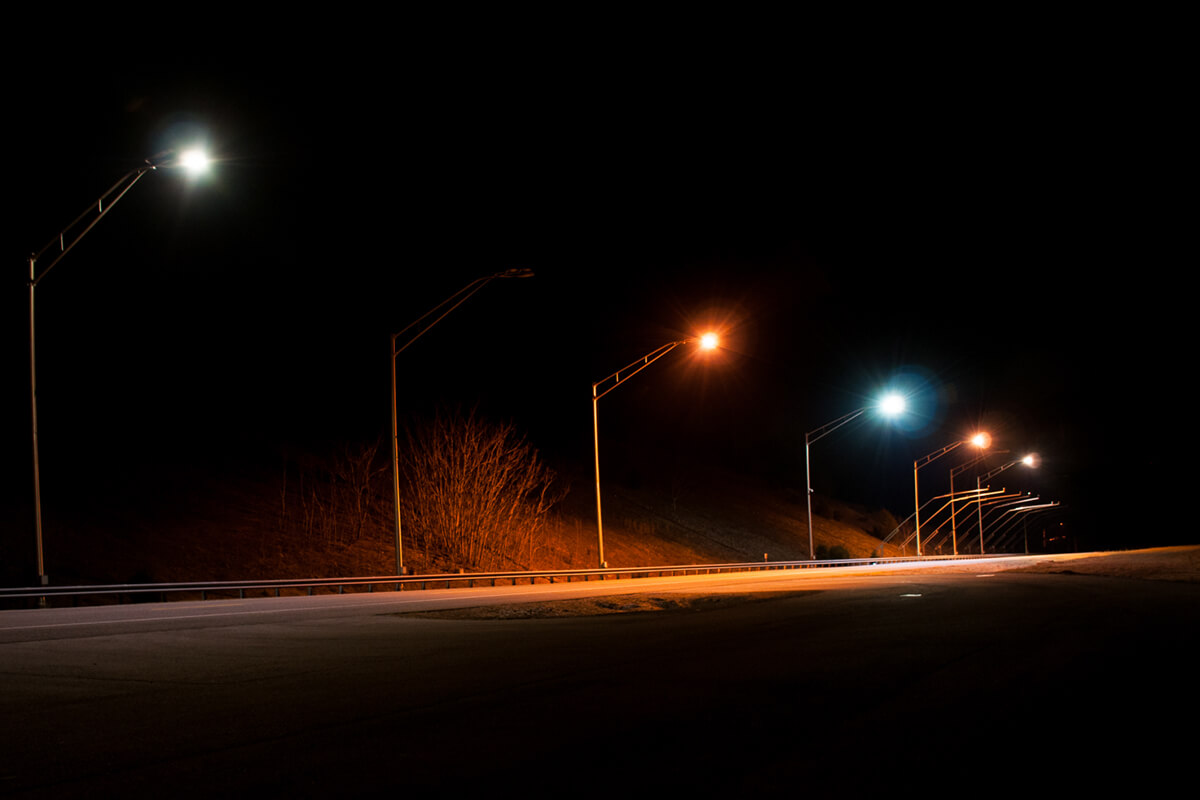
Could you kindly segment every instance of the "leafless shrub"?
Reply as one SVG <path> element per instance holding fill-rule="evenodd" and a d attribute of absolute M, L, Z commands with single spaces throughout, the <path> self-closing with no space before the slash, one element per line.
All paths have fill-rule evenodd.
<path fill-rule="evenodd" d="M 368 444 L 343 444 L 336 453 L 329 457 L 306 456 L 298 458 L 294 464 L 285 462 L 280 494 L 281 499 L 279 525 L 281 530 L 298 530 L 307 536 L 341 544 L 356 542 L 373 531 L 385 529 L 388 509 L 384 501 L 388 466 L 380 454 L 380 441 Z"/>
<path fill-rule="evenodd" d="M 504 569 L 529 567 L 533 562 L 540 532 L 546 527 L 552 507 L 566 494 L 555 485 L 555 475 L 540 459 L 536 450 L 509 424 L 490 424 L 472 414 L 441 413 L 430 422 L 408 429 L 400 457 L 404 548 L 428 568 Z M 394 526 L 394 509 L 389 462 L 379 441 L 366 445 L 344 444 L 331 456 L 303 455 L 285 460 L 278 517 L 279 530 L 342 546 L 366 539 L 390 540 Z"/>
<path fill-rule="evenodd" d="M 555 474 L 540 459 L 538 453 L 510 424 L 487 423 L 472 414 L 440 413 L 432 421 L 406 431 L 407 442 L 400 462 L 403 486 L 402 515 L 405 537 L 430 560 L 465 568 L 489 570 L 529 566 L 538 534 L 546 524 L 551 507 L 566 493 L 554 486 Z"/>

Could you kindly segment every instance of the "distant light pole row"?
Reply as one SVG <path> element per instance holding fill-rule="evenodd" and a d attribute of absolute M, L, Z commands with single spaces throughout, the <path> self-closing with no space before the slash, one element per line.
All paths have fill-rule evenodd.
<path fill-rule="evenodd" d="M 955 476 L 962 473 L 987 457 L 987 453 L 981 452 L 966 462 L 950 470 L 951 516 L 951 527 L 953 554 L 958 555 L 957 543 L 956 514 L 954 507 L 955 502 L 954 481 Z"/>
<path fill-rule="evenodd" d="M 914 520 L 917 555 L 921 557 L 920 512 L 919 479 L 919 470 L 933 461 L 947 454 L 963 444 L 970 444 L 982 450 L 990 446 L 991 438 L 987 433 L 977 433 L 968 439 L 956 441 L 913 462 L 915 510 Z"/>
<path fill-rule="evenodd" d="M 1018 464 L 1023 464 L 1030 467 L 1036 466 L 1037 460 L 1035 455 L 1031 454 L 1022 458 L 1011 461 L 982 475 L 977 476 L 977 490 L 982 486 L 982 482 Z M 981 556 L 984 552 L 984 546 L 982 512 L 982 507 L 980 504 L 977 508 L 978 519 L 980 530 L 980 550 Z"/>
<path fill-rule="evenodd" d="M 35 305 L 35 290 L 42 280 L 116 205 L 145 174 L 160 168 L 180 168 L 192 176 L 207 171 L 209 160 L 203 150 L 193 149 L 185 151 L 167 150 L 152 157 L 123 176 L 44 247 L 29 257 L 29 279 L 28 286 L 29 308 L 30 380 L 36 547 L 38 577 L 40 586 L 48 583 L 43 550 L 43 530 L 39 444 L 38 433 Z M 42 257 L 48 257 L 48 264 L 38 265 Z"/>
<path fill-rule="evenodd" d="M 1049 509 L 1057 509 L 1061 505 L 1057 500 L 1044 503 L 1029 505 L 1006 510 L 1003 515 L 1013 514 L 1012 519 L 1008 521 L 998 521 L 997 525 L 1000 529 L 997 533 L 997 538 L 1003 535 L 1007 528 L 1019 520 L 1028 521 L 1024 515 L 1042 513 Z M 1029 553 L 1027 531 L 1026 524 L 1024 551 Z M 1025 502 L 1041 499 L 1037 497 L 1027 498 Z"/>

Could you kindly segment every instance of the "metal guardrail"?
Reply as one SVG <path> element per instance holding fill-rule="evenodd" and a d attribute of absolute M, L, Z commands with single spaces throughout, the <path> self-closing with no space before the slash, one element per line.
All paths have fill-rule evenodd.
<path fill-rule="evenodd" d="M 563 570 L 441 573 L 407 576 L 385 576 L 160 583 L 148 583 L 0 588 L 0 600 L 56 598 L 72 598 L 77 602 L 84 597 L 115 597 L 119 603 L 122 597 L 159 595 L 161 599 L 187 599 L 188 595 L 198 595 L 204 601 L 212 596 L 245 598 L 248 592 L 263 592 L 279 597 L 284 590 L 306 592 L 309 596 L 322 589 L 344 593 L 347 589 L 370 592 L 380 588 L 386 591 L 425 590 L 432 588 L 450 588 L 456 584 L 472 587 L 478 584 L 494 585 L 560 581 L 626 579 L 694 574 L 807 569 L 914 562 L 969 560 L 997 556 L 962 555 L 948 556 L 899 557 L 810 561 L 751 562 L 640 567 L 635 568 L 621 567 Z"/>

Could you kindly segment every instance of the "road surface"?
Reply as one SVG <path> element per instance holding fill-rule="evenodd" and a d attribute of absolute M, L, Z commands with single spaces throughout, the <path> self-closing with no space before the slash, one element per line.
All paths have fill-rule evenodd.
<path fill-rule="evenodd" d="M 902 789 L 937 795 L 990 794 L 1013 788 L 1162 792 L 1192 774 L 1197 706 L 1194 653 L 1200 643 L 1200 584 L 1060 573 L 1009 572 L 1021 561 L 930 572 L 868 569 L 712 576 L 379 594 L 257 599 L 0 612 L 1 797 L 206 797 L 267 791 L 303 795 L 474 789 L 585 796 L 664 789 L 863 796 Z M 573 616 L 548 616 L 561 608 L 585 611 Z"/>

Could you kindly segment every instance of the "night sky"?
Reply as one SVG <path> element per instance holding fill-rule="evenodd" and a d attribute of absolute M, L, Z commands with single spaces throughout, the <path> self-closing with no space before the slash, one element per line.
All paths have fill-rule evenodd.
<path fill-rule="evenodd" d="M 1174 492 L 1167 442 L 1183 420 L 1172 403 L 1191 361 L 1184 347 L 1182 260 L 1168 243 L 1179 213 L 1155 186 L 1168 166 L 1175 111 L 1153 84 L 1094 53 L 1063 54 L 1045 42 L 1013 62 L 956 51 L 959 66 L 902 47 L 879 56 L 835 49 L 740 56 L 712 47 L 640 59 L 617 47 L 471 52 L 433 47 L 393 60 L 380 53 L 281 59 L 264 65 L 155 62 L 24 80 L 9 97 L 10 197 L 3 293 L 5 536 L 25 536 L 30 490 L 26 260 L 125 172 L 182 135 L 203 137 L 218 160 L 208 178 L 192 183 L 161 170 L 144 178 L 37 289 L 40 430 L 46 482 L 133 462 L 222 461 L 387 434 L 389 336 L 476 278 L 511 268 L 533 268 L 534 279 L 493 281 L 400 357 L 400 400 L 405 418 L 452 404 L 516 422 L 551 459 L 586 471 L 591 459 L 590 384 L 664 343 L 718 327 L 727 347 L 705 364 L 681 349 L 601 401 L 602 434 L 615 450 L 641 443 L 703 463 L 802 487 L 804 433 L 863 405 L 891 385 L 911 392 L 916 413 L 891 426 L 861 419 L 813 447 L 815 485 L 843 499 L 911 513 L 912 462 L 983 425 L 1015 456 L 1036 449 L 1044 461 L 1037 473 L 1002 482 L 1062 502 L 1098 545 L 1131 546 L 1187 539 L 1167 518 L 1164 495 Z M 928 479 L 936 484 L 956 461 L 947 456 Z"/>

